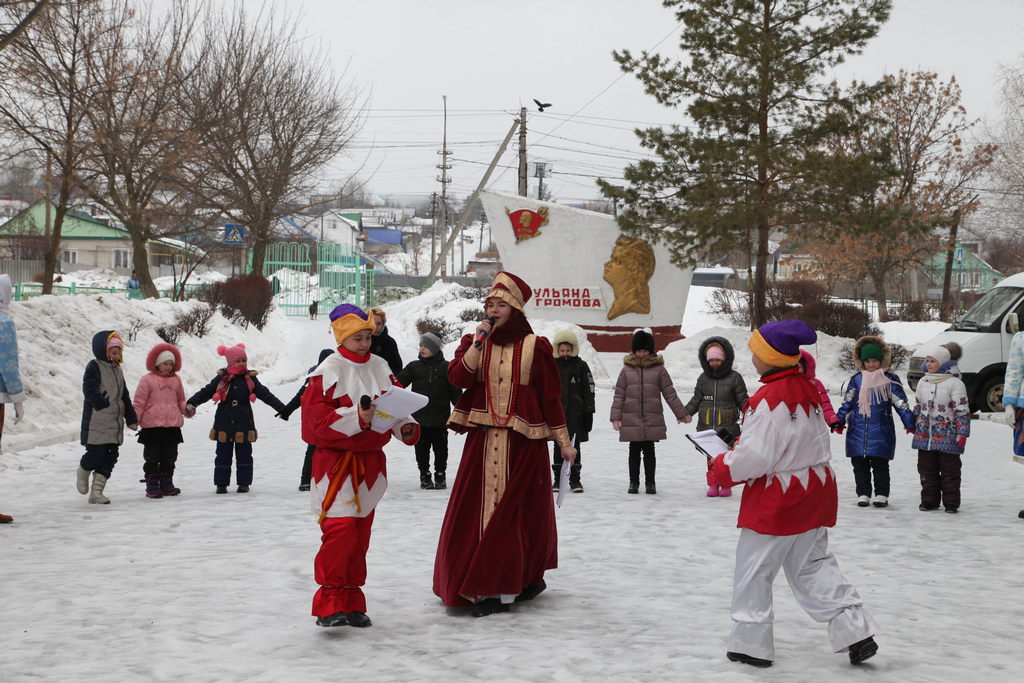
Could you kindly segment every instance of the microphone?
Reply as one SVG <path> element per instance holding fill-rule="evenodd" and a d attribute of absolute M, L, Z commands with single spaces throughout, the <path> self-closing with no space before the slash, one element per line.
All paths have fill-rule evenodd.
<path fill-rule="evenodd" d="M 360 399 L 360 407 L 364 410 L 368 410 L 371 406 L 371 398 L 367 395 L 363 395 Z"/>
<path fill-rule="evenodd" d="M 474 342 L 474 348 L 480 349 L 483 341 L 487 338 L 488 334 L 487 332 L 480 332 Z M 489 317 L 488 320 L 493 328 L 494 324 L 496 323 L 497 319 L 496 317 Z"/>

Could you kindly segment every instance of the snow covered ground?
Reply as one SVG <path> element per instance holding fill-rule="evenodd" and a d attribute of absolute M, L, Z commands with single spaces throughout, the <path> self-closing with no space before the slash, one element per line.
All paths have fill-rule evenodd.
<path fill-rule="evenodd" d="M 181 305 L 106 297 L 49 297 L 15 305 L 23 375 L 31 393 L 26 422 L 6 430 L 0 464 L 0 510 L 17 518 L 0 532 L 0 681 L 137 681 L 186 679 L 191 681 L 466 680 L 707 680 L 854 681 L 1014 680 L 1019 663 L 1019 626 L 1024 620 L 1024 546 L 1021 542 L 1024 471 L 1009 458 L 1010 430 L 1003 424 L 975 420 L 964 463 L 962 514 L 919 513 L 915 458 L 907 438 L 901 439 L 892 468 L 892 501 L 888 509 L 858 509 L 840 435 L 833 437 L 833 456 L 840 483 L 840 520 L 829 536 L 841 566 L 879 623 L 879 654 L 859 669 L 829 651 L 826 630 L 797 608 L 782 578 L 776 584 L 776 664 L 764 671 L 725 660 L 738 498 L 706 499 L 703 463 L 682 438 L 694 425 L 672 425 L 658 449 L 658 495 L 626 496 L 626 450 L 607 423 L 611 386 L 620 366 L 620 355 L 584 353 L 590 363 L 604 368 L 594 432 L 582 451 L 584 494 L 572 494 L 558 512 L 560 568 L 547 574 L 549 590 L 533 602 L 482 620 L 447 612 L 430 590 L 433 558 L 448 492 L 420 490 L 411 447 L 388 445 L 390 488 L 377 512 L 366 588 L 372 629 L 318 629 L 309 613 L 319 535 L 305 494 L 296 491 L 302 457 L 298 416 L 284 423 L 258 402 L 255 482 L 249 494 L 215 495 L 212 481 L 211 404 L 186 424 L 176 480 L 184 494 L 153 501 L 143 496 L 141 447 L 129 438 L 107 489 L 112 505 L 90 505 L 74 489 L 81 376 L 93 330 L 124 326 L 131 316 L 166 322 Z M 284 401 L 291 397 L 319 349 L 330 344 L 327 322 L 273 317 L 263 334 L 218 320 L 210 337 L 183 341 L 186 391 L 195 391 L 217 368 L 216 344 L 245 341 L 264 382 Z M 463 304 L 440 289 L 389 307 L 389 326 L 407 360 L 418 344 L 413 322 L 430 309 L 456 326 Z M 739 369 L 750 377 L 744 331 L 712 319 L 665 352 L 681 396 L 693 391 L 695 347 L 706 334 L 723 333 L 739 346 Z M 133 389 L 155 334 L 147 327 L 127 347 L 126 374 Z M 841 340 L 818 343 L 819 364 L 830 366 Z M 452 434 L 450 473 L 457 469 L 463 439 Z M 834 393 L 846 373 L 826 367 L 826 382 Z M 694 286 L 690 309 L 700 317 L 701 289 Z M 553 323 L 539 323 L 538 333 L 556 329 Z"/>

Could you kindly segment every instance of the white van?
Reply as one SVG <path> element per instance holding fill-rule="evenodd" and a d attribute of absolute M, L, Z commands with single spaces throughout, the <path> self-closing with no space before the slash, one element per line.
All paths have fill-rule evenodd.
<path fill-rule="evenodd" d="M 1019 273 L 1002 280 L 948 329 L 921 345 L 911 360 L 907 375 L 909 387 L 913 390 L 924 373 L 921 368 L 927 351 L 947 342 L 957 342 L 963 349 L 963 356 L 958 363 L 970 399 L 972 411 L 998 412 L 1002 410 L 1003 384 L 1011 338 L 1019 329 L 1019 321 L 1024 319 L 1024 273 Z"/>

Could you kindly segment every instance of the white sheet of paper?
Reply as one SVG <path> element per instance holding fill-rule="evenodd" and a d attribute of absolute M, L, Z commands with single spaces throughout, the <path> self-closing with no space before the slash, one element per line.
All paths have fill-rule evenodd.
<path fill-rule="evenodd" d="M 414 392 L 408 388 L 398 387 L 393 387 L 385 392 L 374 401 L 375 409 L 371 424 L 371 430 L 381 433 L 387 432 L 399 421 L 407 417 L 427 404 L 428 400 L 427 396 Z"/>
<path fill-rule="evenodd" d="M 720 438 L 714 430 L 702 430 L 686 436 L 698 449 L 703 454 L 707 456 L 714 457 L 722 453 L 729 451 L 730 447 Z"/>
<path fill-rule="evenodd" d="M 571 466 L 567 461 L 563 461 L 560 472 L 559 483 L 559 488 L 556 500 L 556 504 L 560 507 L 569 489 L 569 483 Z"/>

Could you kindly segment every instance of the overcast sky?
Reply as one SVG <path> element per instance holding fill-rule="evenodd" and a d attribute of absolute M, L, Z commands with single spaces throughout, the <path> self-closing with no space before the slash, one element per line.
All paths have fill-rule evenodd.
<path fill-rule="evenodd" d="M 658 0 L 378 0 L 306 0 L 280 6 L 298 14 L 304 32 L 327 51 L 336 68 L 370 93 L 369 109 L 359 142 L 324 175 L 338 182 L 359 168 L 377 194 L 427 195 L 440 189 L 435 168 L 442 137 L 442 95 L 447 95 L 449 148 L 453 150 L 450 193 L 465 196 L 476 186 L 520 106 L 530 106 L 528 143 L 529 161 L 550 162 L 553 174 L 546 182 L 559 202 L 598 197 L 593 177 L 620 178 L 622 166 L 640 155 L 633 127 L 678 121 L 682 113 L 661 107 L 641 91 L 634 77 L 622 73 L 610 56 L 613 49 L 656 49 L 677 56 L 677 22 Z M 892 18 L 861 55 L 852 58 L 838 71 L 839 80 L 874 79 L 902 68 L 932 70 L 959 80 L 969 116 L 997 116 L 999 66 L 1016 62 L 1024 52 L 1024 0 L 895 0 Z M 515 148 L 510 146 L 492 180 L 492 188 L 515 192 Z M 536 111 L 532 98 L 553 104 L 543 115 Z"/>

